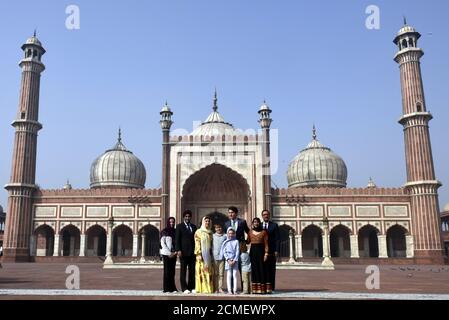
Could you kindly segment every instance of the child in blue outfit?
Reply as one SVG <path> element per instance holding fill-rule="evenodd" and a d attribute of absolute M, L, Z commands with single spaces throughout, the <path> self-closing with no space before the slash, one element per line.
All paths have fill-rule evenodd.
<path fill-rule="evenodd" d="M 224 258 L 225 262 L 225 269 L 227 272 L 227 286 L 229 294 L 237 294 L 237 282 L 238 262 L 240 254 L 239 242 L 236 238 L 235 230 L 231 226 L 227 230 L 227 239 L 223 243 L 221 249 L 220 256 Z"/>

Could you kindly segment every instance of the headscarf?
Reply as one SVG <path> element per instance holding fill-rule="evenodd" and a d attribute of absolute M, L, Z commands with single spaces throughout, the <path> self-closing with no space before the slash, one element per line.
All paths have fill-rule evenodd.
<path fill-rule="evenodd" d="M 211 254 L 212 250 L 211 251 L 212 245 L 212 241 L 211 234 L 212 236 L 212 231 L 211 229 L 206 227 L 205 222 L 206 218 L 207 219 L 211 220 L 210 217 L 203 217 L 201 226 L 200 230 L 201 234 L 200 233 L 202 257 L 204 264 L 209 268 L 213 267 L 212 266 L 212 258 Z"/>
<path fill-rule="evenodd" d="M 234 228 L 230 227 L 228 227 L 226 232 L 227 236 L 227 238 L 222 244 L 220 251 L 220 260 L 223 259 L 224 255 L 224 249 L 229 242 L 236 240 L 236 235 L 235 235 L 232 237 L 231 238 L 228 234 L 230 230 L 234 231 L 234 235 L 235 233 L 235 232 Z"/>
<path fill-rule="evenodd" d="M 175 235 L 175 228 L 170 226 L 170 220 L 174 219 L 175 218 L 172 217 L 168 218 L 166 224 L 166 228 L 165 228 L 161 231 L 160 238 L 166 236 L 170 237 L 174 239 Z"/>

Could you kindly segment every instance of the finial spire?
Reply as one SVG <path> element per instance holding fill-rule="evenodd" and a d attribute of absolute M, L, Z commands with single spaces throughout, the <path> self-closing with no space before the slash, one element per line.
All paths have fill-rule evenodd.
<path fill-rule="evenodd" d="M 313 140 L 316 140 L 317 137 L 316 132 L 316 128 L 314 123 L 313 125 L 312 136 Z"/>
<path fill-rule="evenodd" d="M 34 30 L 33 36 L 36 37 L 36 27 Z"/>
<path fill-rule="evenodd" d="M 118 135 L 118 142 L 122 143 L 121 142 L 121 129 L 119 126 Z"/>
<path fill-rule="evenodd" d="M 407 19 L 405 15 L 403 16 L 404 24 L 405 25 L 407 25 Z"/>
<path fill-rule="evenodd" d="M 218 101 L 217 96 L 217 89 L 215 88 L 214 96 L 213 107 L 213 111 L 216 112 L 218 108 L 218 104 L 217 101 Z"/>

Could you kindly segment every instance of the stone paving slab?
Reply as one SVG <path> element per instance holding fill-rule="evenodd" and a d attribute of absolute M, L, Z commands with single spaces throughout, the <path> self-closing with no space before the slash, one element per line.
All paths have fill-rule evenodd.
<path fill-rule="evenodd" d="M 245 296 L 249 299 L 301 299 L 338 299 L 342 298 L 355 299 L 365 299 L 364 294 L 376 294 L 367 296 L 366 299 L 394 299 L 396 294 L 398 299 L 407 299 L 407 295 L 412 294 L 413 299 L 446 299 L 449 292 L 449 266 L 393 266 L 383 265 L 379 266 L 380 274 L 380 290 L 367 290 L 365 283 L 368 276 L 365 265 L 337 265 L 334 271 L 324 270 L 278 270 L 277 277 L 276 294 L 260 296 L 255 295 Z M 91 297 L 92 292 L 95 292 L 96 297 L 104 296 L 112 298 L 120 296 L 111 295 L 117 290 L 124 292 L 135 292 L 128 297 L 148 299 L 173 299 L 172 295 L 161 295 L 162 279 L 162 269 L 128 269 L 104 270 L 102 263 L 84 263 L 78 265 L 80 272 L 80 290 L 101 290 L 99 291 L 80 291 L 77 293 L 87 292 L 82 297 Z M 40 290 L 66 290 L 67 269 L 68 264 L 58 263 L 35 263 L 13 264 L 5 263 L 0 270 L 0 290 L 17 290 L 4 292 L 3 298 L 12 297 L 18 298 L 24 296 L 24 291 L 16 291 L 29 289 Z M 198 299 L 202 296 L 177 294 L 175 299 Z M 228 299 L 234 297 L 217 296 L 211 295 L 209 299 Z M 176 284 L 180 290 L 178 269 L 176 275 Z M 393 296 L 375 296 L 380 294 L 393 294 Z M 27 296 L 39 297 L 30 292 Z M 48 293 L 41 297 L 52 297 Z M 145 292 L 141 296 L 139 292 Z"/>
<path fill-rule="evenodd" d="M 197 299 L 208 298 L 213 298 L 222 300 L 227 299 L 235 299 L 239 300 L 251 298 L 251 300 L 284 299 L 332 299 L 383 300 L 449 300 L 449 294 L 396 294 L 374 293 L 346 292 L 299 292 L 277 293 L 269 295 L 243 295 L 239 294 L 235 295 L 217 294 L 197 294 L 185 295 L 181 293 L 175 294 L 165 294 L 155 290 L 69 290 L 35 289 L 0 289 L 0 297 L 4 298 L 8 297 L 12 299 L 16 296 L 31 297 L 36 296 L 52 298 L 80 296 L 86 298 L 98 296 L 105 297 L 116 297 L 133 298 L 135 297 L 155 299 L 161 298 L 176 299 L 182 298 L 186 299 L 193 298 Z"/>

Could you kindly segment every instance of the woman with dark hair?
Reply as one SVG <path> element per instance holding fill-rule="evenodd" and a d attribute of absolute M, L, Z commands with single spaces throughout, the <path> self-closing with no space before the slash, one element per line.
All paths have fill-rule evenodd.
<path fill-rule="evenodd" d="M 271 288 L 267 287 L 266 270 L 266 263 L 268 256 L 269 249 L 268 242 L 268 235 L 266 231 L 262 229 L 260 218 L 255 217 L 252 222 L 252 228 L 249 232 L 247 241 L 250 246 L 251 274 L 252 289 L 252 293 L 259 294 L 271 293 Z"/>
<path fill-rule="evenodd" d="M 163 292 L 171 292 L 175 293 L 177 290 L 175 283 L 175 270 L 176 266 L 177 256 L 175 249 L 175 217 L 170 217 L 167 221 L 167 226 L 161 232 L 160 243 L 161 247 L 160 252 L 163 258 L 164 273 L 163 282 Z"/>

